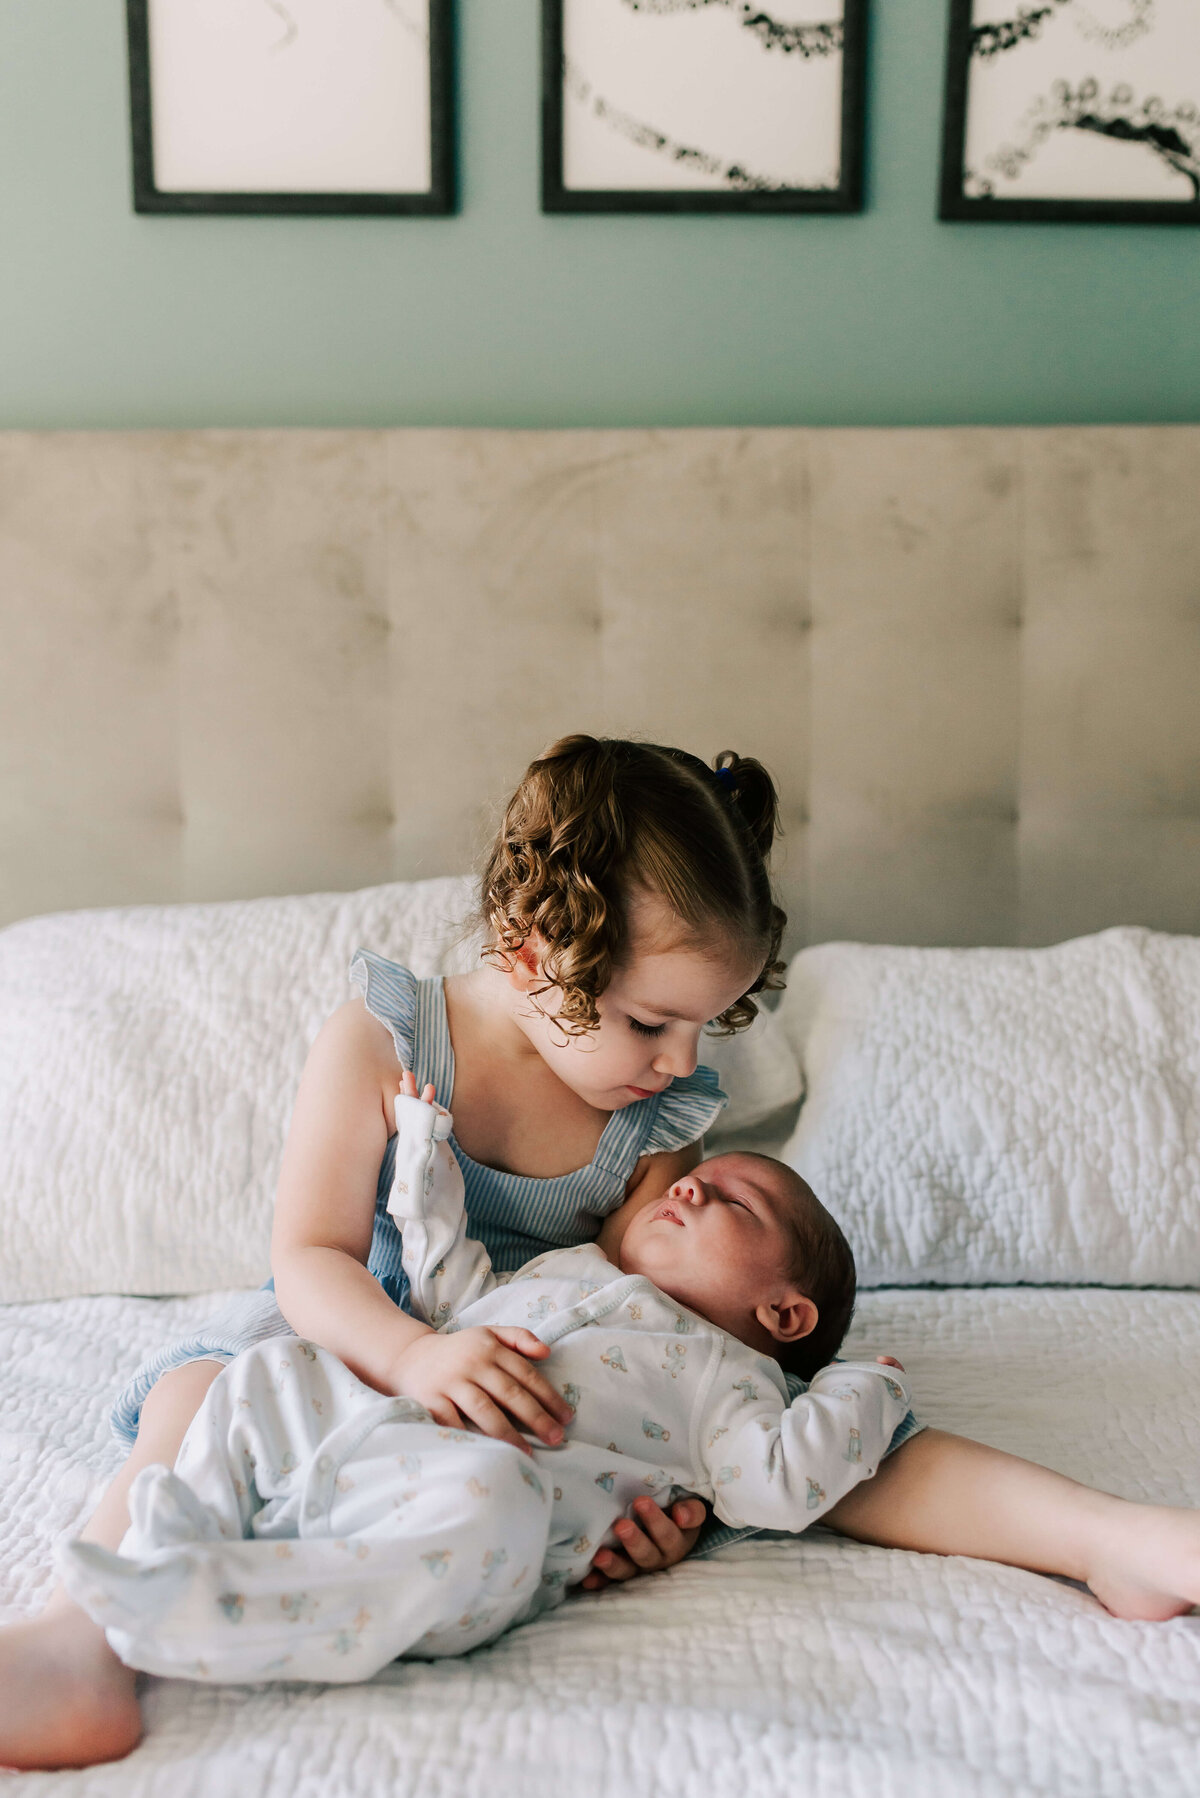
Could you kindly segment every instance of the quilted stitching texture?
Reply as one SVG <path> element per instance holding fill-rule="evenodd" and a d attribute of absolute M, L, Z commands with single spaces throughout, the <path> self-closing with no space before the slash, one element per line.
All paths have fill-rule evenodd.
<path fill-rule="evenodd" d="M 804 1066 L 807 1094 L 796 1130 L 784 1152 L 848 1229 L 863 1284 L 1064 1282 L 1200 1287 L 1200 939 L 1121 927 L 1047 949 L 939 950 L 832 944 L 804 951 L 793 961 L 780 1015 Z"/>
<path fill-rule="evenodd" d="M 71 1798 L 549 1798 L 693 1798 L 697 1792 L 779 1798 L 826 1790 L 858 1798 L 1193 1798 L 1200 1723 L 1200 1617 L 1158 1626 L 1117 1622 L 1079 1589 L 1007 1567 L 870 1549 L 819 1533 L 798 1542 L 762 1539 L 626 1589 L 584 1598 L 462 1662 L 397 1664 L 366 1687 L 202 1687 L 151 1679 L 145 1686 L 148 1738 L 127 1762 L 86 1772 L 18 1778 L 12 1790 Z M 1196 1294 L 1026 1290 L 868 1293 L 852 1341 L 856 1353 L 894 1352 L 910 1368 L 925 1416 L 1131 1497 L 1198 1503 L 1200 1299 Z M 0 1309 L 0 1618 L 32 1611 L 49 1586 L 54 1538 L 77 1525 L 118 1458 L 102 1420 L 109 1394 L 150 1344 L 200 1318 L 212 1299 L 146 1301 L 96 1298 Z"/>

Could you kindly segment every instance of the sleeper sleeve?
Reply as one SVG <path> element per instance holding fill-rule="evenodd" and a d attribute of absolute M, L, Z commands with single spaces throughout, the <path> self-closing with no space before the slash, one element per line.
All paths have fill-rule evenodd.
<path fill-rule="evenodd" d="M 354 953 L 349 970 L 349 983 L 360 993 L 367 1011 L 389 1030 L 401 1068 L 414 1067 L 414 1045 L 418 983 L 411 971 L 367 950 L 359 949 Z"/>
<path fill-rule="evenodd" d="M 453 1121 L 444 1108 L 399 1093 L 394 1104 L 397 1130 L 394 1179 L 387 1207 L 402 1233 L 402 1264 L 410 1285 L 412 1314 L 441 1329 L 465 1306 L 497 1286 L 488 1255 L 482 1244 L 467 1235 L 463 1175 L 448 1141 Z"/>
<path fill-rule="evenodd" d="M 728 1102 L 715 1073 L 705 1065 L 698 1065 L 691 1075 L 676 1078 L 665 1091 L 642 1103 L 646 1106 L 649 1119 L 646 1136 L 641 1148 L 642 1155 L 675 1151 L 700 1141 Z"/>
<path fill-rule="evenodd" d="M 713 1493 L 716 1513 L 726 1523 L 799 1532 L 818 1520 L 862 1480 L 873 1476 L 910 1404 L 909 1386 L 902 1372 L 873 1363 L 834 1363 L 819 1371 L 805 1392 L 787 1405 L 776 1384 L 754 1359 L 727 1358 L 718 1368 L 711 1399 L 700 1422 L 699 1449 Z"/>

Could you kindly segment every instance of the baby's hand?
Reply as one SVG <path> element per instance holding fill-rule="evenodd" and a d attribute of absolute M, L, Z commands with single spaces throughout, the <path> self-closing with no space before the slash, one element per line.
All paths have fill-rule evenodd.
<path fill-rule="evenodd" d="M 404 1069 L 401 1076 L 400 1091 L 403 1096 L 414 1098 L 419 1096 L 421 1100 L 427 1103 L 436 1103 L 434 1086 L 430 1084 L 426 1085 L 418 1096 L 415 1075 L 411 1069 Z"/>
<path fill-rule="evenodd" d="M 904 1367 L 897 1359 L 887 1356 L 877 1356 L 876 1360 L 878 1364 L 892 1367 L 900 1371 L 905 1371 Z"/>
<path fill-rule="evenodd" d="M 531 1453 L 519 1430 L 527 1430 L 552 1447 L 562 1441 L 563 1426 L 574 1414 L 571 1406 L 529 1362 L 549 1356 L 550 1348 L 524 1327 L 477 1327 L 446 1334 L 429 1331 L 409 1343 L 393 1363 L 390 1390 L 419 1401 L 439 1425 L 461 1428 L 467 1420 L 485 1434 Z"/>

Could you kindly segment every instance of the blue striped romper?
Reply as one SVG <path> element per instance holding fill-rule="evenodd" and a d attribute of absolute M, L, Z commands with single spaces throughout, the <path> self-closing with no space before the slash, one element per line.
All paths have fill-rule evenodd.
<path fill-rule="evenodd" d="M 501 1172 L 471 1160 L 452 1135 L 449 1142 L 462 1168 L 471 1233 L 483 1241 L 498 1271 L 509 1272 L 552 1247 L 571 1246 L 594 1238 L 604 1217 L 620 1205 L 640 1157 L 697 1143 L 727 1101 L 713 1071 L 699 1066 L 691 1076 L 675 1080 L 665 1091 L 611 1114 L 590 1165 L 560 1178 L 540 1179 Z M 442 1103 L 452 1108 L 454 1064 L 441 977 L 420 980 L 407 969 L 361 949 L 352 960 L 349 979 L 362 995 L 368 1010 L 390 1030 L 400 1063 L 414 1072 L 419 1088 L 432 1082 Z M 197 1359 L 227 1361 L 264 1338 L 291 1332 L 276 1303 L 272 1282 L 258 1292 L 240 1294 L 196 1332 L 169 1342 L 144 1361 L 119 1396 L 112 1412 L 112 1428 L 120 1440 L 133 1442 L 142 1405 L 153 1384 L 167 1371 Z M 394 1303 L 406 1305 L 407 1287 L 401 1264 L 401 1237 L 387 1210 L 395 1153 L 395 1138 L 390 1138 L 380 1167 L 368 1268 Z"/>

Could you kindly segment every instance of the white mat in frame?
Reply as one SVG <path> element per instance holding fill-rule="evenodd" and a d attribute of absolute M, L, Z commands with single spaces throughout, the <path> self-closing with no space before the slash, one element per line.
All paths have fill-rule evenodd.
<path fill-rule="evenodd" d="M 765 9 L 743 0 L 544 0 L 545 89 L 544 203 L 547 210 L 852 210 L 860 203 L 863 0 L 777 0 Z"/>
<path fill-rule="evenodd" d="M 143 211 L 446 211 L 451 207 L 450 0 L 344 0 L 335 8 L 320 0 L 127 0 L 136 210 Z"/>
<path fill-rule="evenodd" d="M 1035 218 L 1157 222 L 1200 220 L 1200 11 L 1191 0 L 1046 0 L 1018 6 L 1015 0 L 953 0 L 949 49 L 941 214 L 945 218 Z"/>

